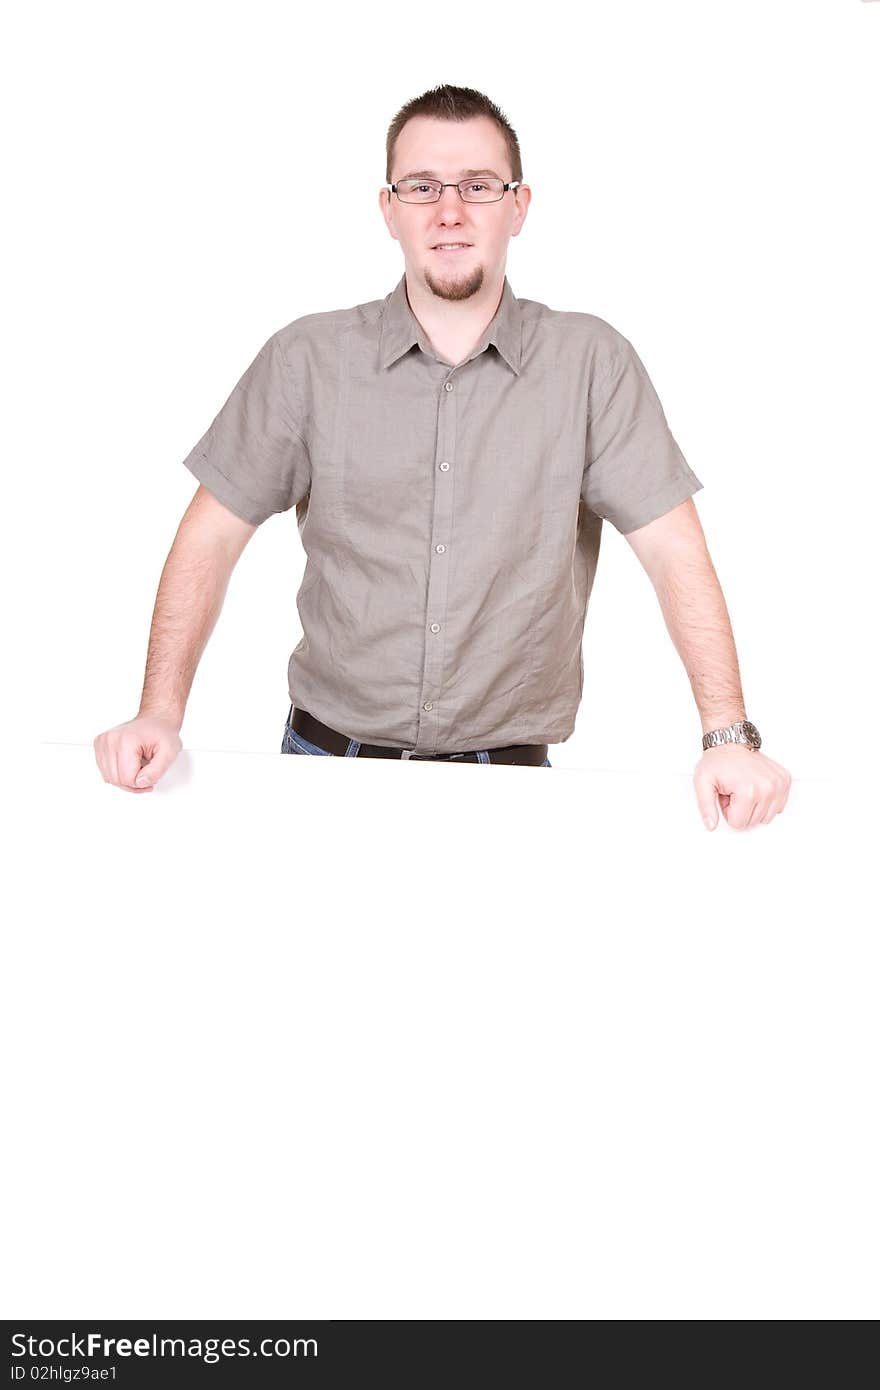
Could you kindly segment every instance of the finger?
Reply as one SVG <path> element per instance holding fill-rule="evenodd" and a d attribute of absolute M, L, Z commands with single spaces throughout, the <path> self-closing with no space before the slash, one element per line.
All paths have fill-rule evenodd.
<path fill-rule="evenodd" d="M 135 789 L 152 788 L 160 778 L 165 769 L 161 757 L 157 754 L 137 770 L 132 780 Z"/>
<path fill-rule="evenodd" d="M 149 767 L 149 761 L 154 751 L 152 748 L 146 748 L 140 745 L 121 750 L 119 757 L 119 764 L 120 784 L 130 788 L 134 788 L 139 774 L 145 770 L 145 765 Z M 149 779 L 151 785 L 154 778 Z"/>
<path fill-rule="evenodd" d="M 764 818 L 764 823 L 768 823 L 771 820 L 784 809 L 788 796 L 787 788 L 783 790 L 773 797 L 767 812 Z"/>
<path fill-rule="evenodd" d="M 777 771 L 779 788 L 777 795 L 777 800 L 781 793 L 782 799 L 779 809 L 782 809 L 788 796 L 792 783 L 792 776 L 789 770 L 773 760 L 767 757 L 766 761 Z"/>
<path fill-rule="evenodd" d="M 697 775 L 694 779 L 694 787 L 699 811 L 707 829 L 714 829 L 717 822 L 716 803 L 714 781 L 704 775 Z"/>
<path fill-rule="evenodd" d="M 758 804 L 754 797 L 733 793 L 731 799 L 730 814 L 728 818 L 729 823 L 734 828 L 743 830 L 751 827 L 753 815 Z"/>
<path fill-rule="evenodd" d="M 133 780 L 135 787 L 154 786 L 172 764 L 176 756 L 176 750 L 162 747 L 145 766 L 141 767 Z"/>
<path fill-rule="evenodd" d="M 746 821 L 743 828 L 748 829 L 754 828 L 762 822 L 766 807 L 766 803 L 759 798 L 754 801 Z"/>

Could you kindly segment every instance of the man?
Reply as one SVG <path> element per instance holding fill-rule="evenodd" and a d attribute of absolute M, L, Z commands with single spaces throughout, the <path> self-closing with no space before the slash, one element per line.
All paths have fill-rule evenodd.
<path fill-rule="evenodd" d="M 786 770 L 757 750 L 761 739 L 746 717 L 730 623 L 691 496 L 702 487 L 673 440 L 656 393 L 633 346 L 605 320 L 514 297 L 505 272 L 509 239 L 521 232 L 530 201 L 516 134 L 496 105 L 473 89 L 442 86 L 404 105 L 389 128 L 380 207 L 389 233 L 403 249 L 406 273 L 385 299 L 295 320 L 269 338 L 184 464 L 201 483 L 178 531 L 159 585 L 139 716 L 94 740 L 104 780 L 133 791 L 150 790 L 181 749 L 179 732 L 195 669 L 219 613 L 232 569 L 253 532 L 270 514 L 295 508 L 307 563 L 297 602 L 305 635 L 290 657 L 288 680 L 291 703 L 281 751 L 311 754 L 444 759 L 548 766 L 547 745 L 570 737 L 583 686 L 582 634 L 604 518 L 622 532 L 654 583 L 668 629 L 687 669 L 703 723 L 705 750 L 695 772 L 696 799 L 710 829 L 716 822 L 716 793 L 729 823 L 738 827 L 769 821 L 786 803 L 791 779 Z"/>

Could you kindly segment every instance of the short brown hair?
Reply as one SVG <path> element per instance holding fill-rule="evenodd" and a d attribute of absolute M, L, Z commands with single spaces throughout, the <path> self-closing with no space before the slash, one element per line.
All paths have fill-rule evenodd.
<path fill-rule="evenodd" d="M 392 167 L 396 140 L 407 121 L 416 116 L 423 116 L 455 121 L 462 121 L 478 116 L 486 116 L 495 122 L 504 137 L 512 169 L 512 180 L 521 182 L 523 177 L 519 142 L 515 131 L 500 108 L 485 95 L 474 89 L 442 84 L 407 102 L 393 118 L 386 137 L 386 182 L 392 182 Z"/>

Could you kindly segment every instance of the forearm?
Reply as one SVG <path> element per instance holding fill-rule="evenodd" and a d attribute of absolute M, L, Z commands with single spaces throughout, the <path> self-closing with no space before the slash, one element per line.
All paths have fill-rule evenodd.
<path fill-rule="evenodd" d="M 235 560 L 223 546 L 195 535 L 183 526 L 178 532 L 162 571 L 153 614 L 139 715 L 156 715 L 173 720 L 179 730 L 182 723 L 186 704 L 199 661 L 220 613 Z"/>
<path fill-rule="evenodd" d="M 652 578 L 668 631 L 685 667 L 700 715 L 703 734 L 746 718 L 738 661 L 728 610 L 712 561 L 705 547 L 694 546 L 677 555 Z"/>

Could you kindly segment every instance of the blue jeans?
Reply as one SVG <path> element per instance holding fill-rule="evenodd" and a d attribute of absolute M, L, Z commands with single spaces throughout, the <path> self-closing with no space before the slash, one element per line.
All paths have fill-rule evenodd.
<path fill-rule="evenodd" d="M 282 754 L 297 754 L 333 756 L 329 752 L 306 739 L 298 732 L 291 727 L 290 720 L 292 712 L 292 706 L 285 725 L 281 749 Z M 348 748 L 343 756 L 357 756 L 361 745 L 359 741 L 350 737 Z M 487 749 L 476 752 L 477 760 L 482 763 L 487 763 L 491 761 Z M 547 757 L 541 765 L 546 766 L 553 766 Z"/>

